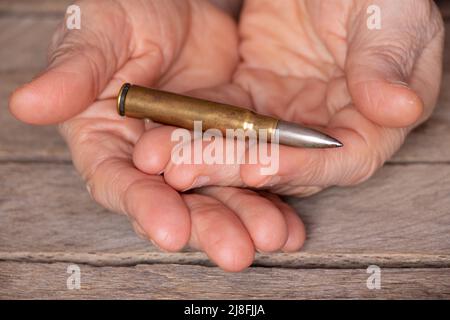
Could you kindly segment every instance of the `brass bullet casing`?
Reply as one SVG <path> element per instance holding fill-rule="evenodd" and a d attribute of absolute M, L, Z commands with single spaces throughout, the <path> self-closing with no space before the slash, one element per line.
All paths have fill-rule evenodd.
<path fill-rule="evenodd" d="M 218 129 L 225 135 L 227 129 L 255 130 L 257 138 L 261 130 L 266 130 L 266 137 L 270 143 L 274 133 L 278 139 L 278 143 L 294 147 L 315 148 L 335 148 L 344 146 L 341 142 L 321 132 L 290 122 L 279 120 L 275 118 L 258 114 L 250 110 L 234 106 L 157 90 L 133 85 L 126 83 L 122 87 L 119 93 L 117 103 L 118 113 L 123 116 L 138 118 L 147 118 L 159 123 L 185 128 L 193 131 L 195 121 L 201 121 L 203 130 Z"/>
<path fill-rule="evenodd" d="M 133 85 L 127 83 L 122 86 L 118 96 L 117 108 L 120 115 L 136 118 L 148 118 L 155 122 L 185 128 L 190 130 L 194 130 L 194 121 L 202 121 L 202 130 L 214 129 L 218 129 L 225 135 L 227 129 L 254 129 L 257 133 L 261 129 L 266 129 L 269 140 L 278 123 L 278 119 L 266 116 L 260 115 L 250 110 L 226 104 L 209 101 L 144 87 Z"/>

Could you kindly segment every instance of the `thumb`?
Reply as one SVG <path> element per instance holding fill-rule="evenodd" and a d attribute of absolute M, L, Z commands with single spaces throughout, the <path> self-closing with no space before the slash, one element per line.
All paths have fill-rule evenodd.
<path fill-rule="evenodd" d="M 113 24 L 105 20 L 102 14 L 96 14 L 94 19 L 84 19 L 80 30 L 67 30 L 64 22 L 54 36 L 49 54 L 50 62 L 46 70 L 32 81 L 15 90 L 10 98 L 9 105 L 11 113 L 20 120 L 32 124 L 47 124 L 61 122 L 70 118 L 84 110 L 97 98 L 114 74 L 120 62 L 116 57 L 124 57 L 123 50 L 129 46 L 123 44 L 126 40 L 123 35 L 124 23 L 117 21 Z M 83 16 L 93 14 L 92 5 L 83 7 Z"/>
<path fill-rule="evenodd" d="M 367 24 L 367 8 L 363 7 L 359 16 L 352 24 L 349 31 L 349 45 L 345 69 L 349 90 L 355 106 L 369 119 L 380 125 L 390 127 L 404 127 L 412 125 L 421 118 L 424 107 L 422 99 L 410 85 L 417 61 L 420 57 L 425 47 L 432 38 L 431 24 L 427 20 L 432 9 L 427 1 L 420 1 L 412 17 L 411 2 L 401 0 L 397 1 L 377 1 L 380 15 L 381 29 L 370 29 Z"/>

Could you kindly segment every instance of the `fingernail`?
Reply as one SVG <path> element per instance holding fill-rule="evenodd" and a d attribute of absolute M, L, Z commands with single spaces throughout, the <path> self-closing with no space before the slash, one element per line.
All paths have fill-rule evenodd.
<path fill-rule="evenodd" d="M 207 176 L 198 176 L 194 181 L 192 185 L 188 188 L 182 191 L 185 191 L 196 188 L 199 188 L 206 185 L 210 180 L 211 179 Z"/>
<path fill-rule="evenodd" d="M 390 80 L 389 83 L 395 86 L 397 86 L 409 88 L 409 84 L 405 82 L 398 80 Z"/>
<path fill-rule="evenodd" d="M 88 184 L 86 184 L 86 189 L 88 193 L 91 198 L 92 199 L 93 199 L 91 186 Z"/>
<path fill-rule="evenodd" d="M 282 177 L 278 176 L 274 175 L 276 176 L 270 176 L 263 180 L 257 187 L 257 188 L 268 187 L 272 187 L 280 182 L 281 178 Z"/>
<path fill-rule="evenodd" d="M 144 126 L 146 131 L 152 128 L 151 124 L 150 119 L 146 119 L 148 118 L 144 119 Z"/>

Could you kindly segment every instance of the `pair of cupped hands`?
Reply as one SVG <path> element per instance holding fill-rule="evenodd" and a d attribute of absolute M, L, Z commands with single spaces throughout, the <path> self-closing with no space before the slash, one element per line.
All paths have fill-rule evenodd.
<path fill-rule="evenodd" d="M 238 22 L 226 11 L 206 1 L 184 0 L 79 1 L 81 12 L 81 30 L 68 30 L 63 22 L 53 37 L 49 52 L 49 65 L 43 73 L 14 92 L 10 101 L 10 109 L 19 120 L 34 124 L 59 123 L 61 133 L 69 145 L 75 166 L 85 180 L 92 197 L 105 208 L 128 215 L 136 232 L 164 250 L 177 251 L 188 245 L 205 252 L 213 262 L 228 271 L 240 271 L 252 263 L 255 252 L 295 251 L 301 248 L 305 240 L 305 227 L 296 212 L 277 195 L 307 196 L 333 185 L 345 186 L 357 184 L 367 179 L 401 146 L 410 130 L 429 116 L 436 102 L 440 85 L 444 27 L 438 8 L 429 0 L 282 0 L 245 0 Z M 344 148 L 325 150 L 279 147 L 279 171 L 271 176 L 262 175 L 259 164 L 214 165 L 174 164 L 171 160 L 173 127 L 131 118 L 121 118 L 116 112 L 116 95 L 124 82 L 148 86 L 254 109 L 260 113 L 320 128 L 344 143 Z M 368 28 L 369 5 L 380 7 L 381 29 Z"/>

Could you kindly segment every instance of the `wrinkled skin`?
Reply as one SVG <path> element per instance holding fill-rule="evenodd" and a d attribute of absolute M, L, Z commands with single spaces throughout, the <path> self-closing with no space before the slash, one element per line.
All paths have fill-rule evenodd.
<path fill-rule="evenodd" d="M 354 185 L 369 178 L 401 145 L 410 130 L 429 116 L 436 102 L 440 83 L 444 26 L 439 13 L 432 1 L 406 0 L 389 1 L 251 0 L 246 1 L 238 24 L 226 13 L 205 1 L 128 1 L 81 1 L 82 29 L 68 31 L 62 26 L 55 34 L 50 51 L 50 66 L 37 78 L 17 90 L 11 97 L 10 106 L 12 113 L 23 121 L 37 124 L 60 123 L 61 132 L 71 149 L 74 164 L 85 180 L 94 199 L 107 208 L 128 215 L 137 232 L 164 250 L 177 251 L 187 244 L 206 252 L 211 259 L 226 271 L 238 271 L 250 265 L 256 251 L 297 251 L 305 240 L 304 226 L 295 212 L 274 194 L 305 196 L 333 185 Z M 344 148 L 329 150 L 298 149 L 280 146 L 280 171 L 272 176 L 260 175 L 260 165 L 176 165 L 170 162 L 172 128 L 116 115 L 115 96 L 123 82 L 155 87 L 251 108 L 263 113 L 321 128 L 344 143 Z M 382 15 L 382 30 L 368 30 L 366 9 L 369 4 L 379 4 Z"/>

